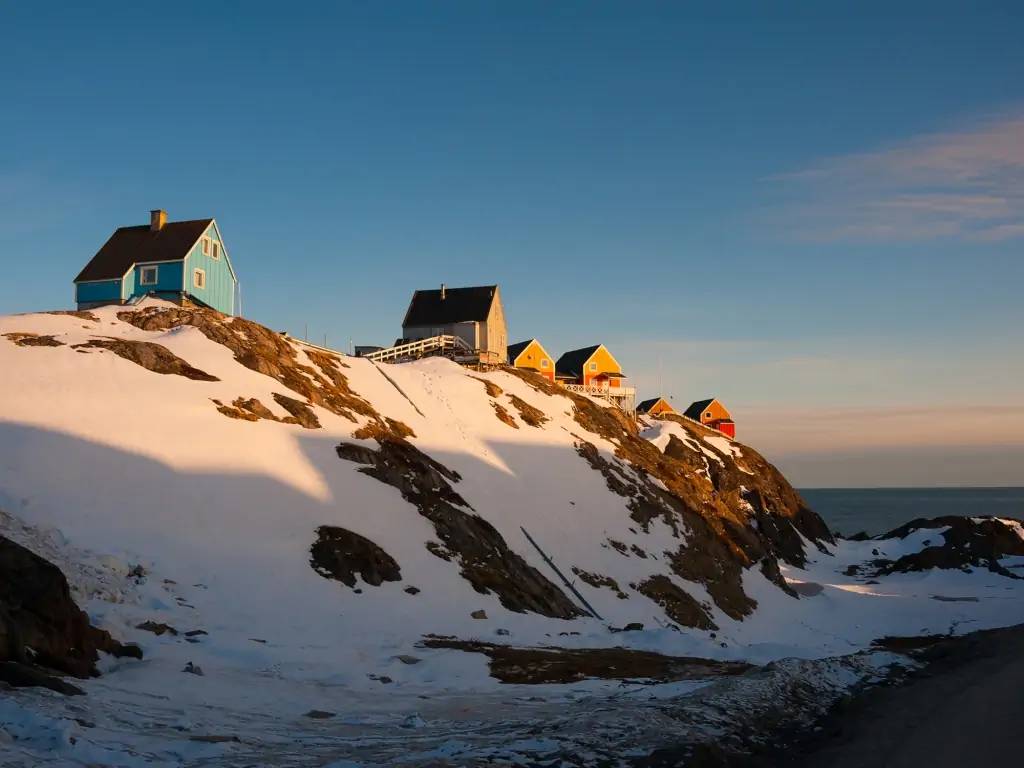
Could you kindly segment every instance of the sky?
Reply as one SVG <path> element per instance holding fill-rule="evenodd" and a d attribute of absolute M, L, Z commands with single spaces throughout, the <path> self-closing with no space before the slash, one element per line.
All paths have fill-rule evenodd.
<path fill-rule="evenodd" d="M 74 276 L 117 226 L 147 223 L 150 208 L 165 208 L 171 220 L 216 217 L 240 278 L 245 316 L 337 348 L 393 342 L 413 289 L 499 283 L 513 340 L 538 337 L 553 354 L 603 341 L 645 397 L 663 393 L 677 405 L 716 395 L 734 412 L 740 437 L 776 462 L 797 486 L 1024 485 L 1024 10 L 1019 3 L 824 3 L 770 10 L 762 3 L 507 2 L 127 3 L 0 3 L 0 314 L 69 307 Z"/>

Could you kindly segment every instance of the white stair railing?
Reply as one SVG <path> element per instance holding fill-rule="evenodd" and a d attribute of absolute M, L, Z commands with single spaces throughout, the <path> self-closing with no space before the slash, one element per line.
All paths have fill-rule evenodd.
<path fill-rule="evenodd" d="M 451 335 L 440 335 L 406 343 L 383 349 L 364 355 L 365 358 L 375 362 L 385 362 L 403 359 L 420 357 L 432 352 L 450 350 L 458 350 L 472 353 L 472 349 L 462 338 Z"/>

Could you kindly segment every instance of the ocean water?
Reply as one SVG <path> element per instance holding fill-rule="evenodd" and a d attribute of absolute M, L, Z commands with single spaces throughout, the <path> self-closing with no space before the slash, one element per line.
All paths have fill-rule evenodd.
<path fill-rule="evenodd" d="M 974 516 L 989 515 L 1024 519 L 1024 487 L 1006 488 L 914 488 L 880 489 L 799 489 L 800 493 L 811 508 L 823 518 L 832 530 L 848 536 L 864 530 L 871 535 L 884 533 L 916 518 L 927 518 L 943 516 Z"/>

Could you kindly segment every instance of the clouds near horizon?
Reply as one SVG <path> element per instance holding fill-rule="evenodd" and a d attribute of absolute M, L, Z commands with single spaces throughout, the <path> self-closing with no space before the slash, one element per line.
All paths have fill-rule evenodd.
<path fill-rule="evenodd" d="M 974 122 L 956 130 L 921 134 L 876 150 L 828 158 L 806 168 L 769 178 L 781 200 L 784 224 L 799 239 L 823 242 L 853 241 L 903 242 L 945 238 L 985 242 L 1001 241 L 1024 237 L 1024 108 Z"/>

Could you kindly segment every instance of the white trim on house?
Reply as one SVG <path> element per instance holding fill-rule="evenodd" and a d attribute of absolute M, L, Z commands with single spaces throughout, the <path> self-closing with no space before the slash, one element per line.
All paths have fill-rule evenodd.
<path fill-rule="evenodd" d="M 232 277 L 236 284 L 239 282 L 223 238 L 220 232 L 215 217 L 211 221 L 210 227 L 214 228 L 217 234 L 218 239 L 221 245 L 221 250 Z M 234 307 L 232 307 L 232 311 L 234 311 Z"/>
<path fill-rule="evenodd" d="M 138 265 L 139 273 L 139 285 L 142 286 L 157 285 L 159 281 L 159 264 L 152 264 L 150 265 Z M 152 279 L 147 281 L 146 274 L 148 270 L 152 270 Z"/>
<path fill-rule="evenodd" d="M 206 286 L 206 271 L 201 268 L 193 268 L 192 273 L 192 288 L 201 289 L 205 290 Z"/>

